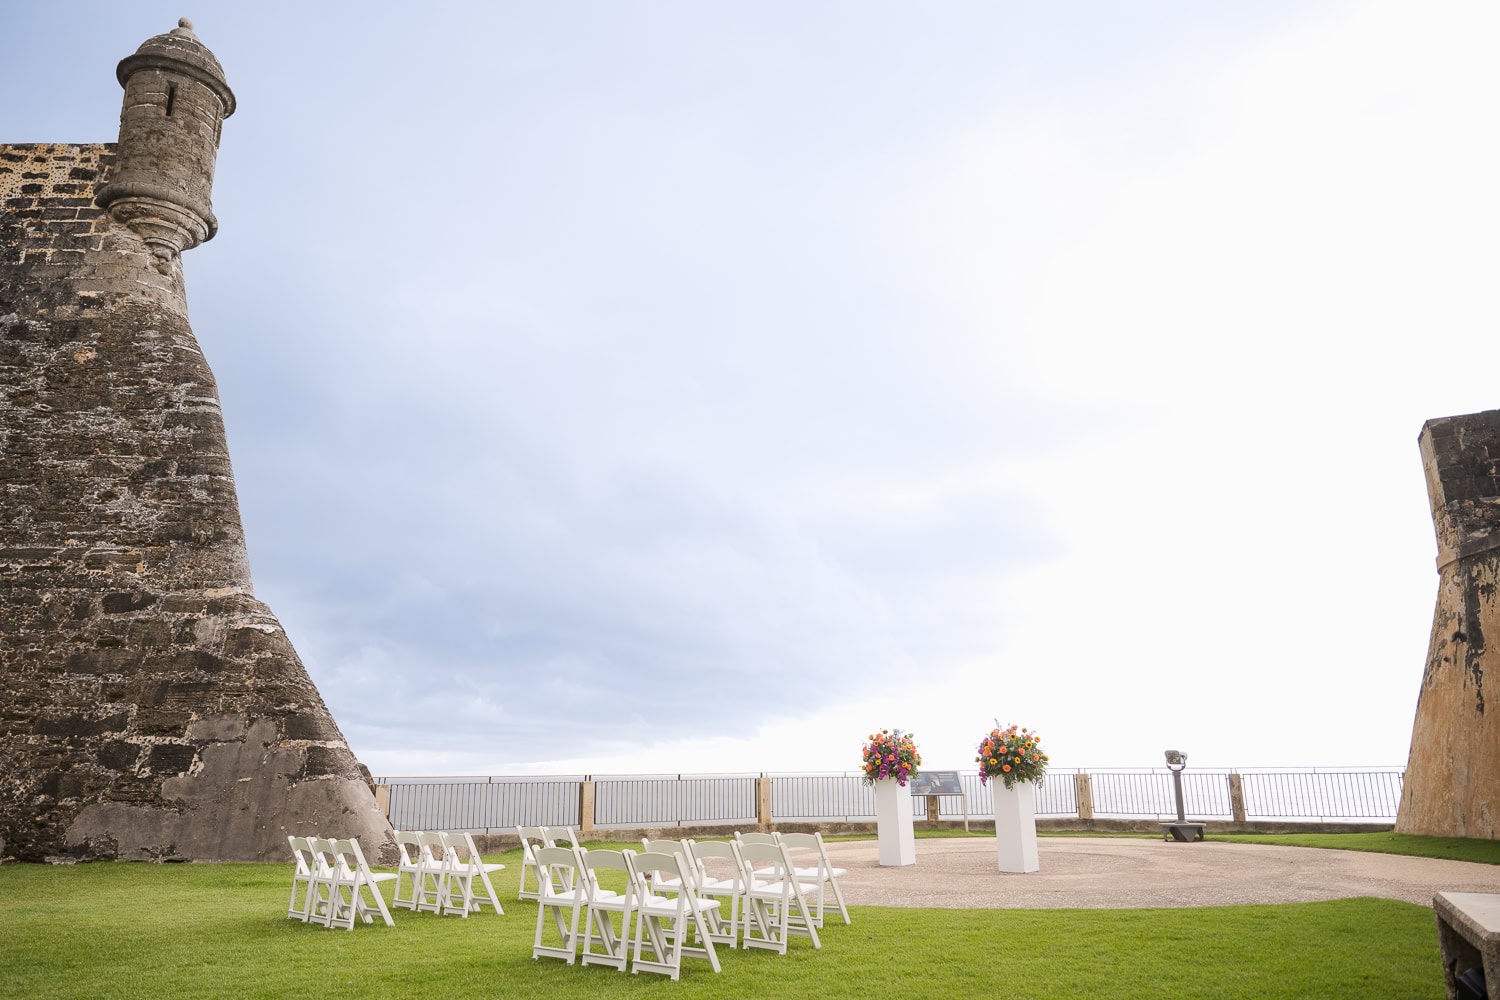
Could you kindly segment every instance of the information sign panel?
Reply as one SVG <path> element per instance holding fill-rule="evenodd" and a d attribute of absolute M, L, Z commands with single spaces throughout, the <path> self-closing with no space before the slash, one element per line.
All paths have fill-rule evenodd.
<path fill-rule="evenodd" d="M 964 791 L 957 771 L 922 771 L 908 781 L 912 796 L 940 795 L 963 795 Z"/>

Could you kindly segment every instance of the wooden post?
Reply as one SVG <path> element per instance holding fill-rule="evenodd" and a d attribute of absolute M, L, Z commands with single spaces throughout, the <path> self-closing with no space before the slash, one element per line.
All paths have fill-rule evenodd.
<path fill-rule="evenodd" d="M 1079 819 L 1083 821 L 1092 821 L 1094 817 L 1091 784 L 1091 776 L 1085 772 L 1081 772 L 1074 775 L 1075 789 L 1075 795 Z"/>
<path fill-rule="evenodd" d="M 389 785 L 383 784 L 377 784 L 373 787 L 377 810 L 389 820 L 390 808 L 390 789 Z"/>
<path fill-rule="evenodd" d="M 936 824 L 940 821 L 940 800 L 938 795 L 928 795 L 926 798 L 926 818 L 929 823 Z"/>
<path fill-rule="evenodd" d="M 772 780 L 767 774 L 763 773 L 756 779 L 756 816 L 757 824 L 763 828 L 770 827 L 772 820 Z"/>
<path fill-rule="evenodd" d="M 1246 822 L 1246 814 L 1241 776 L 1236 772 L 1231 772 L 1228 776 L 1232 813 L 1234 822 L 1242 824 Z"/>
<path fill-rule="evenodd" d="M 579 834 L 593 833 L 595 818 L 595 782 L 589 778 L 580 782 L 579 793 Z"/>

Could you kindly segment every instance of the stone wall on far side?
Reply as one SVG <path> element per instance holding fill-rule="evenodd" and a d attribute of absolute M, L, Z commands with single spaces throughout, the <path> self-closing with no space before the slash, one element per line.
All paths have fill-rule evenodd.
<path fill-rule="evenodd" d="M 1420 689 L 1396 830 L 1403 833 L 1494 839 L 1500 836 L 1500 410 L 1429 420 L 1418 436 L 1437 538 L 1439 586 L 1427 658 Z"/>

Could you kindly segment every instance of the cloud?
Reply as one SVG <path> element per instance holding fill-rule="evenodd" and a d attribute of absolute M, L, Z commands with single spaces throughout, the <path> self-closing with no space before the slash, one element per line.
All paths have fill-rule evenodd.
<path fill-rule="evenodd" d="M 1155 762 L 1165 740 L 1222 763 L 1393 762 L 1403 755 L 1432 605 L 1431 530 L 1413 438 L 1424 418 L 1491 407 L 1496 141 L 1486 128 L 1496 16 L 1481 4 L 1441 3 L 1415 19 L 1398 3 L 1224 9 L 844 6 L 716 10 L 682 4 L 627 12 L 438 4 L 424 10 L 212 6 L 197 19 L 241 99 L 222 146 L 214 199 L 222 233 L 186 262 L 195 329 L 219 378 L 258 594 L 279 614 L 354 748 L 376 771 L 745 770 L 850 767 L 870 725 L 914 728 L 934 765 L 967 766 L 974 738 L 997 717 L 1042 729 L 1063 766 Z M 89 30 L 104 70 L 154 28 L 102 5 Z M 60 138 L 108 138 L 118 91 L 74 97 L 94 122 Z M 606 734 L 609 719 L 635 727 L 627 741 Z"/>

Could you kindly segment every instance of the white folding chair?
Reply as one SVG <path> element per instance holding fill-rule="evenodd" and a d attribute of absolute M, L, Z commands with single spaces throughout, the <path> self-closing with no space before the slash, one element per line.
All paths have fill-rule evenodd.
<path fill-rule="evenodd" d="M 624 855 L 638 894 L 635 941 L 631 970 L 633 974 L 645 971 L 662 973 L 677 981 L 680 977 L 681 961 L 684 956 L 706 958 L 716 974 L 722 971 L 704 917 L 705 910 L 719 908 L 719 899 L 700 899 L 695 893 L 692 880 L 682 854 L 647 853 Z M 653 884 L 677 884 L 678 890 L 669 896 L 653 893 L 649 887 Z M 695 948 L 686 945 L 690 935 L 695 933 L 698 944 Z M 643 958 L 643 953 L 648 947 L 652 954 L 652 959 Z"/>
<path fill-rule="evenodd" d="M 335 884 L 334 841 L 317 837 L 305 838 L 308 848 L 308 858 L 310 878 L 307 892 L 306 909 L 308 922 L 330 927 L 334 912 Z"/>
<path fill-rule="evenodd" d="M 689 863 L 696 868 L 695 888 L 700 898 L 706 897 L 729 900 L 729 913 L 726 925 L 722 909 L 705 911 L 711 938 L 716 942 L 726 944 L 731 948 L 738 948 L 741 903 L 744 898 L 746 885 L 743 862 L 736 842 L 685 840 L 684 844 L 689 850 Z"/>
<path fill-rule="evenodd" d="M 288 910 L 287 915 L 288 919 L 308 920 L 312 878 L 311 859 L 311 850 L 306 837 L 288 837 L 295 864 Z"/>
<path fill-rule="evenodd" d="M 582 883 L 587 880 L 578 851 L 572 847 L 543 847 L 536 849 L 535 855 L 540 877 L 537 918 L 532 958 L 549 957 L 564 959 L 570 965 L 574 964 L 577 949 L 579 916 L 587 902 L 587 890 Z M 544 928 L 549 911 L 554 921 L 561 941 L 555 945 L 544 944 Z M 568 922 L 564 922 L 564 910 L 570 914 Z"/>
<path fill-rule="evenodd" d="M 416 910 L 421 886 L 425 877 L 429 874 L 434 878 L 441 878 L 441 869 L 429 872 L 422 852 L 419 833 L 408 831 L 398 831 L 395 835 L 399 854 L 396 880 L 392 902 L 393 906 Z M 403 895 L 403 879 L 407 890 Z"/>
<path fill-rule="evenodd" d="M 627 964 L 632 920 L 636 909 L 636 888 L 624 853 L 615 850 L 593 849 L 582 852 L 586 876 L 582 881 L 586 897 L 585 933 L 582 954 L 582 965 L 597 964 L 611 966 L 624 973 Z M 602 889 L 598 876 L 600 870 L 619 871 L 623 877 L 626 887 L 624 894 Z M 596 928 L 603 952 L 593 951 Z M 613 924 L 614 914 L 620 914 L 621 923 L 617 932 Z"/>
<path fill-rule="evenodd" d="M 419 848 L 418 879 L 414 910 L 443 914 L 448 890 L 448 868 L 442 835 L 435 832 L 417 832 L 416 836 Z"/>
<path fill-rule="evenodd" d="M 830 889 L 846 925 L 852 923 L 837 879 L 846 873 L 845 869 L 833 867 L 820 832 L 808 833 L 783 833 L 779 835 L 789 860 L 795 865 L 802 859 L 813 863 L 793 868 L 798 881 L 816 886 L 817 894 L 814 918 L 817 927 L 822 928 L 824 923 L 825 886 Z"/>
<path fill-rule="evenodd" d="M 331 902 L 327 926 L 352 930 L 357 918 L 368 924 L 373 922 L 373 917 L 365 900 L 366 891 L 387 926 L 395 926 L 379 888 L 379 883 L 397 878 L 395 873 L 375 873 L 370 870 L 356 839 L 324 841 L 324 849 L 330 855 L 333 870 Z"/>
<path fill-rule="evenodd" d="M 491 872 L 502 870 L 507 866 L 500 863 L 488 863 L 483 861 L 469 832 L 442 834 L 445 861 L 449 862 L 450 874 L 464 872 L 468 908 L 477 913 L 487 901 L 498 915 L 504 912 L 489 876 Z M 477 878 L 478 886 L 474 884 Z"/>
<path fill-rule="evenodd" d="M 746 888 L 742 943 L 744 947 L 769 949 L 785 955 L 791 933 L 808 935 L 816 949 L 821 945 L 805 896 L 813 891 L 813 887 L 797 880 L 782 844 L 740 843 L 739 848 L 745 867 Z"/>
<path fill-rule="evenodd" d="M 522 863 L 517 899 L 537 899 L 540 891 L 541 878 L 535 857 L 535 851 L 542 846 L 547 846 L 540 827 L 534 826 L 517 826 L 516 830 L 522 852 Z M 537 884 L 537 890 L 527 889 L 528 875 Z"/>
<path fill-rule="evenodd" d="M 460 859 L 452 835 L 440 831 L 434 835 L 439 843 L 429 846 L 435 858 L 440 851 L 441 871 L 441 915 L 457 914 L 464 918 L 477 908 L 473 885 L 475 872 L 466 859 Z"/>

